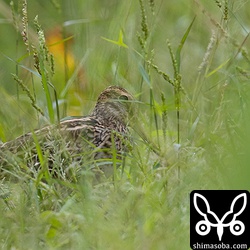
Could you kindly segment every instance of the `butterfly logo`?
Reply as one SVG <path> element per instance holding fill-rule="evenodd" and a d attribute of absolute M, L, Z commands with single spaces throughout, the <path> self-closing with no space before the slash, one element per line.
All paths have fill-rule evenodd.
<path fill-rule="evenodd" d="M 223 232 L 224 234 L 224 229 L 225 227 L 229 227 L 230 231 L 233 235 L 238 236 L 244 233 L 245 229 L 245 226 L 242 221 L 236 219 L 243 212 L 246 207 L 247 203 L 247 194 L 245 193 L 240 194 L 235 197 L 232 202 L 230 208 L 230 210 L 223 215 L 221 219 L 219 219 L 217 215 L 212 211 L 210 210 L 210 206 L 206 198 L 202 195 L 198 193 L 194 193 L 193 199 L 193 203 L 196 210 L 204 219 L 200 221 L 196 224 L 195 229 L 198 234 L 202 236 L 208 235 L 212 227 L 218 228 L 217 229 L 217 234 L 220 242 L 222 240 Z M 238 202 L 237 207 L 239 207 L 238 205 L 241 199 L 243 199 L 243 204 L 241 208 L 237 210 L 236 206 L 234 205 Z M 205 207 L 206 211 L 201 211 L 204 210 L 204 206 L 203 209 L 198 207 L 198 200 L 203 203 L 203 205 L 205 204 Z M 228 216 L 232 217 L 231 221 L 229 223 L 225 223 L 225 220 L 228 219 Z M 212 220 L 213 222 L 210 221 Z"/>

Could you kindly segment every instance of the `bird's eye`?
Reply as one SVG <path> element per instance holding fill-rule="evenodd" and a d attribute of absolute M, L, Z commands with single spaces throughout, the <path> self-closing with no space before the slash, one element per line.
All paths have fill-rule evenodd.
<path fill-rule="evenodd" d="M 128 99 L 129 98 L 125 95 L 121 95 L 119 98 L 120 100 L 124 100 L 127 101 Z"/>

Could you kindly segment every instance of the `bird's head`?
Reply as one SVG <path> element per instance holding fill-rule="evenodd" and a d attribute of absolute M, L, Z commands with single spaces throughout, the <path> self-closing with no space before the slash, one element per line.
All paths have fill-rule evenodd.
<path fill-rule="evenodd" d="M 109 123 L 118 122 L 123 124 L 126 125 L 130 116 L 132 109 L 133 96 L 123 88 L 118 86 L 111 86 L 107 88 L 99 95 L 99 96 L 95 107 L 93 111 L 92 115 L 98 117 L 99 119 L 103 119 L 103 121 Z"/>

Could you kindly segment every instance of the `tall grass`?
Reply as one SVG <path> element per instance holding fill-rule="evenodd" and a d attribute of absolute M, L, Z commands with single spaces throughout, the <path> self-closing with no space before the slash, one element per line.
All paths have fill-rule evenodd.
<path fill-rule="evenodd" d="M 120 169 L 116 169 L 114 177 L 93 185 L 93 173 L 86 169 L 79 181 L 67 179 L 58 162 L 58 172 L 61 178 L 52 178 L 46 169 L 49 156 L 41 152 L 38 140 L 36 149 L 43 167 L 40 173 L 30 176 L 16 169 L 17 182 L 0 181 L 0 246 L 4 249 L 189 249 L 189 193 L 195 189 L 249 189 L 249 101 L 249 33 L 247 24 L 249 1 L 181 1 L 177 2 L 161 1 L 80 1 L 44 2 L 33 0 L 13 2 L 10 6 L 0 0 L 1 27 L 6 35 L 0 40 L 1 56 L 0 64 L 5 70 L 0 72 L 0 140 L 6 141 L 48 123 L 56 123 L 64 115 L 85 115 L 89 113 L 100 91 L 112 84 L 121 85 L 131 92 L 137 100 L 138 131 L 132 131 L 133 148 Z M 77 168 L 76 164 L 69 160 L 68 169 Z M 27 168 L 23 162 L 17 162 L 20 168 Z M 63 32 L 56 38 L 58 28 Z M 54 156 L 56 166 L 59 153 Z"/>

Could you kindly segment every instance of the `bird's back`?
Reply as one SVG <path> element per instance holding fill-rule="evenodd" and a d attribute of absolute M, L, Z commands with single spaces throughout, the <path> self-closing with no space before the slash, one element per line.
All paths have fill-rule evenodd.
<path fill-rule="evenodd" d="M 126 151 L 125 138 L 126 128 L 121 128 L 121 131 L 114 130 L 102 124 L 97 118 L 89 116 L 79 118 L 67 119 L 60 123 L 60 125 L 47 126 L 39 130 L 21 136 L 0 146 L 0 165 L 2 168 L 2 172 L 7 172 L 16 167 L 20 168 L 20 163 L 27 166 L 30 169 L 39 169 L 41 166 L 41 157 L 43 157 L 47 162 L 49 169 L 54 172 L 59 171 L 54 167 L 60 165 L 65 171 L 72 163 L 80 169 L 84 165 L 93 168 L 99 165 L 101 170 L 105 172 L 110 172 L 109 167 L 103 162 L 112 161 L 114 150 L 115 149 L 116 158 L 120 161 L 122 152 Z M 39 157 L 39 149 L 42 156 Z"/>
<path fill-rule="evenodd" d="M 98 166 L 106 173 L 107 165 L 113 167 L 111 162 L 115 159 L 115 163 L 120 162 L 122 153 L 128 150 L 127 134 L 128 130 L 127 124 L 131 109 L 131 100 L 134 98 L 124 89 L 117 86 L 110 86 L 101 93 L 98 98 L 93 112 L 88 117 L 71 117 L 67 119 L 63 119 L 58 125 L 47 126 L 32 133 L 28 133 L 0 146 L 0 173 L 10 173 L 12 169 L 40 169 L 46 166 L 53 172 L 58 172 L 58 167 L 63 170 L 75 166 L 78 168 L 83 166 L 91 168 Z"/>

